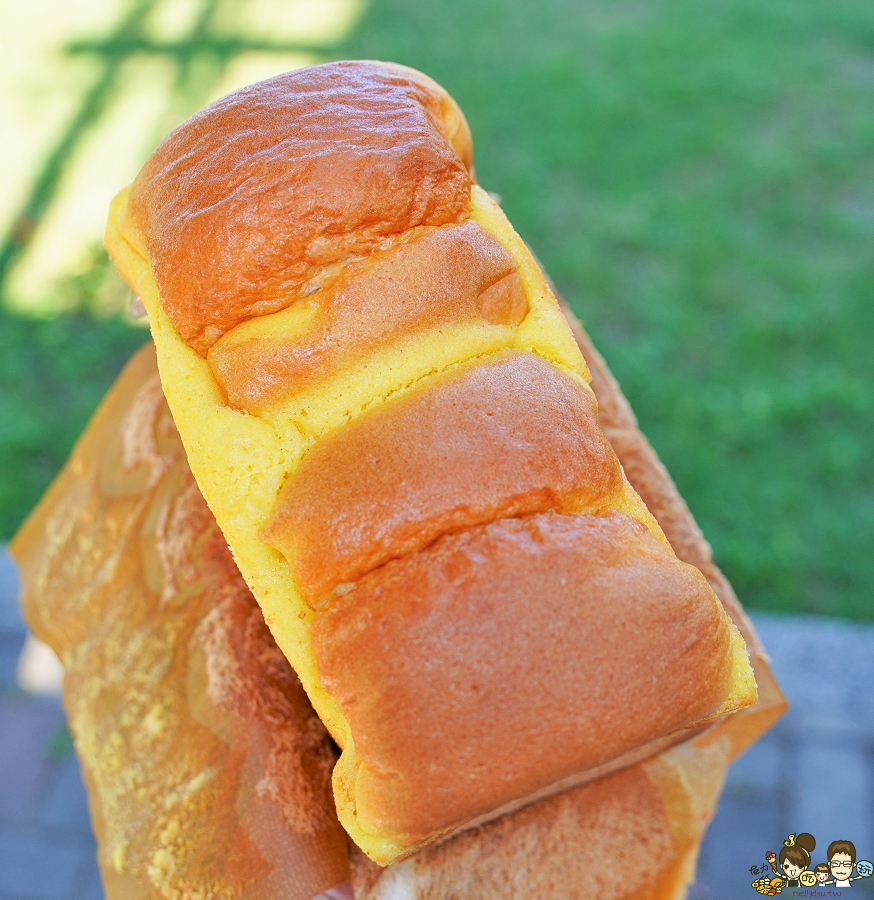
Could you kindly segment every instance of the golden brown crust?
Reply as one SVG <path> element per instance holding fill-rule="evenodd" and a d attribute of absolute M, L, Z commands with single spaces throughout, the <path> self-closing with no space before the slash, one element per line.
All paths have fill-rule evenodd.
<path fill-rule="evenodd" d="M 299 682 L 275 644 L 192 477 L 158 382 L 153 347 L 147 346 L 130 363 L 83 436 L 64 470 L 16 537 L 12 550 L 22 569 L 24 613 L 35 633 L 53 646 L 67 668 L 63 694 L 89 794 L 107 898 L 274 897 L 304 900 L 346 878 L 345 837 L 331 811 L 329 780 L 334 758 L 325 731 L 312 711 Z"/>
<path fill-rule="evenodd" d="M 246 338 L 231 330 L 210 349 L 207 361 L 232 406 L 255 414 L 287 395 L 324 380 L 353 365 L 365 355 L 418 332 L 450 324 L 475 321 L 498 325 L 518 325 L 529 308 L 511 255 L 477 223 L 470 221 L 427 230 L 411 239 L 348 266 L 340 277 L 306 300 L 308 323 L 301 333 Z"/>
<path fill-rule="evenodd" d="M 315 620 L 313 643 L 321 679 L 349 720 L 358 756 L 363 760 L 356 787 L 357 813 L 363 827 L 379 833 L 419 835 L 473 819 L 506 801 L 603 762 L 713 712 L 729 692 L 729 632 L 720 607 L 698 571 L 680 562 L 639 522 L 616 511 L 600 516 L 545 514 L 501 521 L 442 538 L 427 550 L 390 562 L 362 579 Z M 586 679 L 579 679 L 578 660 L 586 660 Z M 647 679 L 640 676 L 640 659 L 648 659 Z"/>
<path fill-rule="evenodd" d="M 170 134 L 148 160 L 131 190 L 131 217 L 146 246 L 166 312 L 183 340 L 202 354 L 225 332 L 247 318 L 284 309 L 315 286 L 323 268 L 374 250 L 387 240 L 414 227 L 463 221 L 467 217 L 471 179 L 468 171 L 470 143 L 464 120 L 447 94 L 429 79 L 400 67 L 368 62 L 342 62 L 292 72 L 235 92 L 204 109 Z"/>
<path fill-rule="evenodd" d="M 621 468 L 598 426 L 595 399 L 583 385 L 531 353 L 506 353 L 444 375 L 369 412 L 318 442 L 283 487 L 275 513 L 262 537 L 287 556 L 299 589 L 312 602 L 342 582 L 351 582 L 385 561 L 426 547 L 440 536 L 499 518 L 549 510 L 587 510 L 607 507 L 622 490 Z"/>

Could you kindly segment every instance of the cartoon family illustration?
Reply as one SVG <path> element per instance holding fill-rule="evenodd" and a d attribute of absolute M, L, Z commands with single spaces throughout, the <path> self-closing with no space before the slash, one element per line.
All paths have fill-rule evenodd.
<path fill-rule="evenodd" d="M 778 856 L 772 850 L 766 853 L 767 865 L 750 867 L 751 874 L 761 876 L 751 884 L 760 894 L 772 895 L 781 893 L 783 888 L 831 886 L 837 888 L 847 888 L 858 879 L 871 876 L 874 871 L 874 864 L 865 860 L 856 862 L 856 849 L 853 843 L 847 840 L 836 840 L 829 844 L 827 851 L 827 862 L 819 863 L 811 870 L 811 856 L 816 846 L 816 839 L 809 833 L 789 834 Z M 853 875 L 854 867 L 857 873 Z"/>

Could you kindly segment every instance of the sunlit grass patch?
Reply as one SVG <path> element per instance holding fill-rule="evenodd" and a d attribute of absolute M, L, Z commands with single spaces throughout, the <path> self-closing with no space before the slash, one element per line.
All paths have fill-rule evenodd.
<path fill-rule="evenodd" d="M 60 0 L 52 4 L 52 15 L 24 14 L 20 4 L 10 4 L 0 21 L 17 50 L 4 66 L 9 77 L 0 82 L 0 111 L 7 111 L 11 134 L 0 155 L 0 225 L 6 232 L 0 248 L 0 295 L 9 310 L 43 314 L 61 311 L 58 282 L 82 269 L 88 246 L 100 238 L 109 201 L 120 188 L 131 181 L 151 150 L 167 132 L 205 104 L 242 85 L 324 60 L 326 50 L 348 35 L 365 7 L 362 0 L 224 0 L 135 0 L 107 7 L 94 0 L 90 16 L 79 16 L 81 0 Z"/>

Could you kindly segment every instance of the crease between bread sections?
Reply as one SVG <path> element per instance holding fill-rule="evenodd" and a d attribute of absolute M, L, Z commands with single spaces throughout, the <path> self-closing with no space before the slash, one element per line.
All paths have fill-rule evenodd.
<path fill-rule="evenodd" d="M 383 866 L 457 831 L 644 758 L 756 700 L 756 688 L 743 640 L 701 573 L 677 559 L 655 520 L 630 484 L 599 426 L 587 366 L 541 270 L 496 203 L 473 180 L 469 130 L 455 102 L 429 78 L 397 65 L 360 62 L 315 67 L 254 85 L 218 101 L 173 132 L 112 206 L 105 244 L 148 312 L 164 391 L 197 481 L 276 640 L 342 752 L 332 780 L 340 821 L 365 853 Z"/>

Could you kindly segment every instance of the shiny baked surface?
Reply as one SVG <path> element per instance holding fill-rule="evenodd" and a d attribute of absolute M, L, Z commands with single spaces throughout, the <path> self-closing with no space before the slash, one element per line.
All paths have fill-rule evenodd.
<path fill-rule="evenodd" d="M 543 514 L 500 520 L 443 537 L 425 550 L 390 562 L 362 578 L 316 619 L 312 639 L 321 678 L 349 721 L 361 763 L 355 793 L 357 814 L 365 831 L 420 836 L 474 819 L 513 797 L 607 762 L 659 735 L 714 713 L 732 687 L 728 623 L 701 573 L 683 564 L 639 522 L 613 510 L 605 515 Z M 640 678 L 640 659 L 647 659 L 647 679 Z"/>
<path fill-rule="evenodd" d="M 384 65 L 336 63 L 277 77 L 223 98 L 173 132 L 150 158 L 131 189 L 131 211 L 143 236 L 167 312 L 182 339 L 203 353 L 229 328 L 248 317 L 278 311 L 318 286 L 327 266 L 370 252 L 410 228 L 441 225 L 467 218 L 470 180 L 464 156 L 470 154 L 469 134 L 449 97 L 430 80 Z"/>
<path fill-rule="evenodd" d="M 605 508 L 622 494 L 622 469 L 598 425 L 596 400 L 586 387 L 531 353 L 507 353 L 461 367 L 364 413 L 357 420 L 323 438 L 310 450 L 284 484 L 263 538 L 288 558 L 302 594 L 309 601 L 318 601 L 341 583 L 354 581 L 389 560 L 424 549 L 442 535 L 494 520 L 553 509 L 584 511 Z"/>
<path fill-rule="evenodd" d="M 528 311 L 527 300 L 511 255 L 476 222 L 468 221 L 460 225 L 428 229 L 369 258 L 351 263 L 327 286 L 281 313 L 248 320 L 222 337 L 208 352 L 209 366 L 231 405 L 257 415 L 282 399 L 312 385 L 322 384 L 354 365 L 368 353 L 414 335 L 465 321 L 487 332 L 518 326 Z"/>

